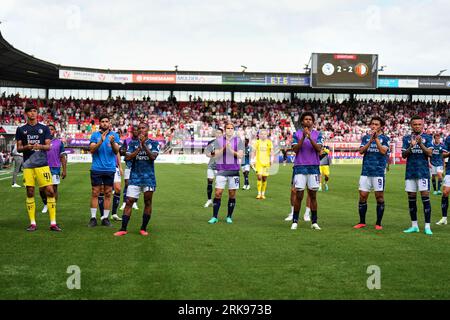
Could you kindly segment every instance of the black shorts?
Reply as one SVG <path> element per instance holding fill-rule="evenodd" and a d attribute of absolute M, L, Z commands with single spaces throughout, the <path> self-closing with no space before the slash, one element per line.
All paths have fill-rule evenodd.
<path fill-rule="evenodd" d="M 102 186 L 100 185 L 109 186 L 113 186 L 114 184 L 114 180 L 115 172 L 106 172 L 92 171 L 91 169 L 91 175 L 90 173 L 91 181 L 91 185 L 94 186 Z"/>

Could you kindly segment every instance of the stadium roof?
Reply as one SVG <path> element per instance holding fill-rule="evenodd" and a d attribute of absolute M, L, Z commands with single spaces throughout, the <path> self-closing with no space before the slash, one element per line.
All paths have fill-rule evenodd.
<path fill-rule="evenodd" d="M 230 72 L 180 71 L 121 70 L 99 69 L 63 66 L 42 60 L 13 47 L 8 41 L 4 39 L 0 31 L 0 85 L 6 86 L 44 88 L 79 89 L 107 89 L 118 90 L 122 89 L 171 90 L 224 91 L 258 91 L 313 92 L 354 92 L 363 93 L 363 90 L 339 89 L 312 89 L 309 85 L 309 74 L 303 73 L 268 73 L 260 72 L 254 73 Z M 386 87 L 364 91 L 374 93 L 399 93 L 450 94 L 450 77 L 407 75 L 379 75 L 379 79 L 386 80 Z M 398 79 L 406 82 L 410 79 L 421 84 L 416 86 L 396 86 L 391 83 L 398 83 Z M 221 77 L 221 82 L 214 82 L 217 77 Z M 174 81 L 180 77 L 181 81 Z M 128 79 L 126 81 L 120 80 L 124 78 Z M 103 79 L 94 78 L 98 76 Z"/>

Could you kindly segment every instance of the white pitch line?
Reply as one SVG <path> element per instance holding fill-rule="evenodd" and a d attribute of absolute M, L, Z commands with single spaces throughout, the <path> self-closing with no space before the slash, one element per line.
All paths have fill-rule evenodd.
<path fill-rule="evenodd" d="M 12 179 L 12 176 L 8 176 L 10 177 L 6 177 L 0 178 L 0 182 L 2 180 Z M 18 177 L 24 175 L 21 173 L 17 175 Z"/>

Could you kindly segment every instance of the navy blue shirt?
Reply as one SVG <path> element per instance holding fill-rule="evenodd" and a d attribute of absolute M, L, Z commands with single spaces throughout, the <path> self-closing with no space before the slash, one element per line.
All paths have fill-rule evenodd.
<path fill-rule="evenodd" d="M 129 185 L 148 187 L 156 188 L 156 180 L 154 168 L 154 160 L 150 159 L 145 150 L 141 150 L 134 159 L 131 160 L 132 164 L 130 174 Z M 152 153 L 156 153 L 158 154 L 160 150 L 158 142 L 150 139 L 148 139 L 145 143 L 147 147 Z M 132 140 L 128 145 L 127 154 L 130 154 L 140 147 L 140 140 Z"/>
<path fill-rule="evenodd" d="M 380 152 L 375 141 L 373 141 L 368 148 L 365 153 L 363 157 L 362 171 L 361 174 L 362 176 L 375 177 L 383 177 L 385 173 L 386 164 L 387 160 L 387 156 L 380 153 Z M 381 145 L 387 147 L 389 152 L 389 143 L 390 139 L 382 134 L 378 136 Z M 371 135 L 365 135 L 362 139 L 360 147 L 364 146 L 371 140 Z"/>
<path fill-rule="evenodd" d="M 17 128 L 16 133 L 16 141 L 21 141 L 23 146 L 31 144 L 38 144 L 45 145 L 45 140 L 49 139 L 50 140 L 52 139 L 49 128 L 45 125 L 38 123 L 33 126 L 29 124 Z M 24 159 L 23 168 L 36 168 L 41 167 L 48 166 L 47 152 L 42 150 L 23 150 L 23 161 Z"/>
<path fill-rule="evenodd" d="M 244 160 L 242 164 L 242 166 L 249 165 L 250 165 L 250 158 L 251 148 L 249 144 L 248 146 L 244 147 Z"/>
<path fill-rule="evenodd" d="M 214 142 L 215 140 L 216 139 L 209 141 L 207 147 L 205 148 L 205 152 L 208 153 L 213 153 L 215 150 Z M 208 163 L 208 169 L 215 170 L 216 170 L 216 162 L 214 157 L 211 157 Z"/>
<path fill-rule="evenodd" d="M 101 172 L 115 172 L 117 163 L 116 155 L 113 150 L 109 138 L 111 135 L 114 136 L 114 141 L 120 145 L 120 139 L 117 133 L 110 131 L 106 136 L 102 144 L 101 145 L 92 156 L 92 165 L 91 170 Z M 99 130 L 91 135 L 90 143 L 94 143 L 96 144 L 101 141 L 102 134 Z"/>
<path fill-rule="evenodd" d="M 126 148 L 127 151 L 128 149 L 128 144 L 132 142 L 133 141 L 137 141 L 139 144 L 139 140 L 138 139 L 134 139 L 132 138 L 130 139 L 126 140 L 125 139 L 124 144 Z M 132 164 L 132 160 L 125 160 L 126 168 L 131 169 Z"/>
<path fill-rule="evenodd" d="M 430 171 L 428 163 L 428 157 L 423 151 L 417 143 L 411 150 L 410 154 L 407 158 L 406 164 L 405 177 L 406 180 L 411 179 L 430 179 Z M 418 135 L 415 134 L 411 135 L 407 135 L 403 137 L 402 152 L 409 148 L 412 138 L 416 139 L 414 138 Z M 421 135 L 423 144 L 427 148 L 431 148 L 432 144 L 432 138 L 429 134 L 422 133 Z"/>
<path fill-rule="evenodd" d="M 443 161 L 442 154 L 444 150 L 445 149 L 444 144 L 440 143 L 441 144 L 435 145 L 433 142 L 432 145 L 432 152 L 431 161 L 432 166 L 438 167 L 443 166 Z"/>

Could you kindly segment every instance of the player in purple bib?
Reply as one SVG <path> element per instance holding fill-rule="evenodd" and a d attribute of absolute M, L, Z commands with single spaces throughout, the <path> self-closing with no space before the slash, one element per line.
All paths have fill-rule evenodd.
<path fill-rule="evenodd" d="M 67 156 L 63 142 L 60 139 L 56 138 L 56 129 L 54 125 L 50 124 L 48 126 L 50 130 L 51 138 L 51 142 L 50 149 L 47 153 L 48 164 L 51 172 L 52 178 L 53 187 L 56 201 L 58 200 L 58 186 L 60 183 L 60 178 L 64 179 L 67 174 L 66 170 L 67 162 Z M 44 205 L 41 213 L 45 213 L 48 211 L 47 204 L 47 197 L 45 192 L 45 188 L 40 188 L 40 195 Z M 62 166 L 62 172 L 60 171 Z"/>
<path fill-rule="evenodd" d="M 317 203 L 316 194 L 320 184 L 320 160 L 319 155 L 323 144 L 323 140 L 321 132 L 312 129 L 314 124 L 314 116 L 312 112 L 305 112 L 301 115 L 300 120 L 303 130 L 298 130 L 294 135 L 292 149 L 296 155 L 293 168 L 294 172 L 294 186 L 297 192 L 294 206 L 294 210 L 291 229 L 293 230 L 297 229 L 299 213 L 301 208 L 301 204 L 305 188 L 307 187 L 310 200 L 311 218 L 311 228 L 317 230 L 321 229 L 317 223 Z"/>
<path fill-rule="evenodd" d="M 232 223 L 232 216 L 236 203 L 236 190 L 239 189 L 240 181 L 240 159 L 242 159 L 244 155 L 244 144 L 242 140 L 234 135 L 234 124 L 228 123 L 225 128 L 225 136 L 217 138 L 214 143 L 214 157 L 216 161 L 216 167 L 217 171 L 215 187 L 215 197 L 213 201 L 213 216 L 207 223 L 214 224 L 218 222 L 218 214 L 221 203 L 222 194 L 226 186 L 228 185 L 229 195 L 228 208 L 228 212 L 226 220 L 227 223 Z"/>

